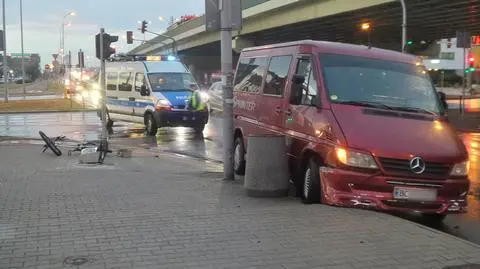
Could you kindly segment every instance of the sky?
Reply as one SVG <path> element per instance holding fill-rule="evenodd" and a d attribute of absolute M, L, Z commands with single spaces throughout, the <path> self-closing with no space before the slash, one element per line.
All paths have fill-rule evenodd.
<path fill-rule="evenodd" d="M 154 32 L 165 31 L 170 17 L 178 18 L 183 15 L 196 14 L 204 14 L 204 0 L 61 0 L 23 0 L 24 53 L 40 53 L 42 65 L 52 62 L 52 53 L 58 53 L 60 49 L 62 18 L 71 11 L 75 12 L 76 16 L 66 16 L 65 21 L 66 25 L 65 32 L 65 52 L 72 51 L 72 64 L 77 64 L 77 53 L 81 48 L 85 53 L 85 61 L 87 65 L 98 65 L 95 56 L 95 36 L 100 27 L 104 27 L 107 33 L 119 36 L 119 42 L 115 43 L 119 52 L 126 52 L 141 43 L 135 41 L 133 45 L 126 44 L 125 31 L 130 30 L 134 31 L 134 38 L 143 39 L 143 35 L 138 30 L 138 21 L 146 20 L 151 22 L 148 29 Z M 20 0 L 6 0 L 7 53 L 21 53 L 20 14 Z M 147 39 L 153 38 L 153 35 L 146 34 Z M 159 20 L 160 15 L 166 19 L 163 21 Z"/>

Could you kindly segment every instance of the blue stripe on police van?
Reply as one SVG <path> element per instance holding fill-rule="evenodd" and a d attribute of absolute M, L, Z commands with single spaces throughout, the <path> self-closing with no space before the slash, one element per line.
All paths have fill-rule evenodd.
<path fill-rule="evenodd" d="M 114 105 L 132 107 L 142 107 L 153 106 L 154 104 L 153 102 L 143 101 L 135 101 L 121 100 L 117 100 L 108 98 L 106 103 L 110 105 Z"/>

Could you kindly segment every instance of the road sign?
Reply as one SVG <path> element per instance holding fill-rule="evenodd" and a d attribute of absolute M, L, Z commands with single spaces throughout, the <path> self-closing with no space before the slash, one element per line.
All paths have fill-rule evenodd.
<path fill-rule="evenodd" d="M 220 0 L 205 0 L 205 5 L 206 13 L 205 11 L 206 21 L 206 30 L 209 31 L 219 31 L 221 28 L 220 14 L 219 3 Z"/>
<path fill-rule="evenodd" d="M 230 4 L 231 11 L 229 21 L 229 25 L 221 25 L 221 15 L 220 17 L 222 6 L 223 0 L 205 0 L 206 18 L 206 31 L 219 31 L 222 27 L 231 28 L 231 30 L 241 30 L 242 26 L 242 1 L 240 0 L 231 1 Z"/>
<path fill-rule="evenodd" d="M 471 37 L 469 32 L 461 31 L 456 31 L 456 37 L 457 45 L 456 43 L 457 48 L 470 48 L 471 46 Z"/>

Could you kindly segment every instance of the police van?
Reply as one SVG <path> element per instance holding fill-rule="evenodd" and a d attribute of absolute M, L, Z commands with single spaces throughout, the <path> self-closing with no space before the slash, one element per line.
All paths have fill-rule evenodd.
<path fill-rule="evenodd" d="M 107 127 L 111 128 L 116 121 L 124 121 L 145 124 L 147 135 L 154 136 L 160 127 L 193 127 L 196 133 L 201 133 L 208 120 L 208 109 L 200 111 L 189 109 L 189 100 L 194 90 L 200 90 L 198 85 L 189 71 L 175 56 L 160 56 L 136 56 L 125 61 L 106 62 L 106 85 Z"/>

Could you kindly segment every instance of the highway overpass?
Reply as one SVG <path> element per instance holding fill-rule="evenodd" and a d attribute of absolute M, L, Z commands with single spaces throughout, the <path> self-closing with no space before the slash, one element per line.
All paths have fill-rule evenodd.
<path fill-rule="evenodd" d="M 349 43 L 366 44 L 368 39 L 367 34 L 360 30 L 360 25 L 365 22 L 371 23 L 373 31 L 371 35 L 373 46 L 397 50 L 401 50 L 401 31 L 402 11 L 400 2 L 396 0 L 243 0 L 243 13 L 244 23 L 242 31 L 234 32 L 234 49 L 237 54 L 244 47 L 261 45 L 303 39 L 325 40 Z M 474 34 L 480 34 L 480 0 L 405 0 L 407 7 L 407 19 L 408 39 L 416 43 L 423 41 L 427 43 L 437 39 L 455 36 L 455 30 L 467 30 Z M 165 33 L 177 40 L 177 50 L 194 70 L 205 72 L 209 72 L 220 69 L 220 34 L 216 32 L 205 32 L 205 17 L 203 16 L 183 24 Z M 157 37 L 134 49 L 129 53 L 138 54 L 160 54 L 168 52 L 171 47 L 171 41 L 163 37 Z"/>

